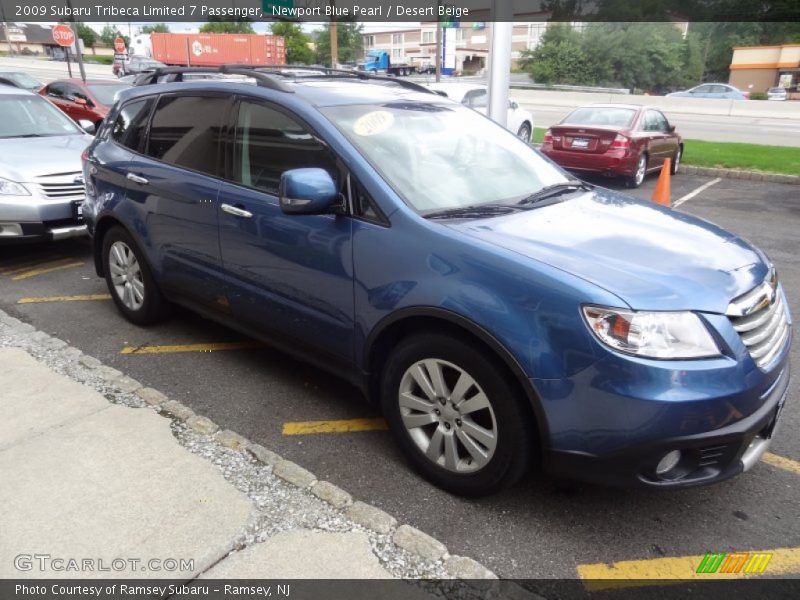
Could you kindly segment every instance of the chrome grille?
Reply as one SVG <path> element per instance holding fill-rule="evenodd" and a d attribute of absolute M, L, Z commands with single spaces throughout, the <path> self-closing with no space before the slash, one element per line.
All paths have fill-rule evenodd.
<path fill-rule="evenodd" d="M 43 194 L 47 197 L 52 199 L 67 200 L 82 200 L 85 196 L 85 188 L 82 177 L 80 172 L 62 173 L 52 175 L 40 176 L 36 181 Z"/>
<path fill-rule="evenodd" d="M 760 285 L 731 303 L 727 312 L 735 330 L 739 333 L 742 341 L 759 368 L 764 369 L 774 360 L 784 346 L 790 335 L 790 327 L 787 308 L 773 268 L 766 280 Z"/>

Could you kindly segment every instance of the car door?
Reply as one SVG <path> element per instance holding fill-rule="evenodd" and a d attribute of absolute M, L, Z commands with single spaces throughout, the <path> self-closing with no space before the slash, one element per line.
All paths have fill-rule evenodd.
<path fill-rule="evenodd" d="M 643 128 L 648 140 L 647 145 L 649 157 L 648 168 L 653 168 L 660 167 L 663 163 L 665 158 L 670 157 L 673 151 L 666 130 L 666 121 L 659 111 L 652 109 L 646 109 L 644 117 Z"/>
<path fill-rule="evenodd" d="M 663 135 L 664 153 L 664 158 L 673 158 L 677 152 L 679 144 L 679 137 L 675 132 L 664 114 L 659 110 L 654 109 L 655 117 L 660 131 Z"/>
<path fill-rule="evenodd" d="M 352 360 L 353 344 L 353 280 L 352 276 L 351 218 L 332 214 L 316 215 L 287 215 L 282 212 L 277 194 L 281 173 L 294 168 L 317 167 L 326 169 L 343 189 L 345 177 L 328 147 L 299 119 L 281 108 L 257 100 L 242 98 L 233 117 L 232 161 L 227 176 L 230 181 L 222 185 L 219 196 L 220 218 L 220 242 L 223 265 L 229 278 L 229 299 L 232 312 L 236 318 L 273 338 L 315 348 L 340 359 Z"/>
<path fill-rule="evenodd" d="M 72 84 L 68 84 L 66 90 L 66 98 L 71 110 L 70 116 L 76 121 L 83 119 L 88 120 L 94 123 L 96 120 L 93 110 L 94 105 L 92 101 L 84 90 L 78 86 Z"/>
<path fill-rule="evenodd" d="M 222 138 L 232 100 L 229 95 L 197 92 L 190 94 L 164 94 L 159 97 L 151 118 L 147 139 L 142 152 L 133 155 L 128 167 L 128 199 L 138 206 L 144 240 L 153 257 L 161 284 L 169 292 L 201 306 L 213 309 L 227 309 L 223 299 L 218 229 L 217 195 L 220 182 L 219 175 L 222 163 Z"/>
<path fill-rule="evenodd" d="M 61 110 L 70 116 L 72 116 L 70 107 L 66 97 L 66 84 L 64 83 L 57 82 L 50 84 L 47 88 L 47 98 Z"/>

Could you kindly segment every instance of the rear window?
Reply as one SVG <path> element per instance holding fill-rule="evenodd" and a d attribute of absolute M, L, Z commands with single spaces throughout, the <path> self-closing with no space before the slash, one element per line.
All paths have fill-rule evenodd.
<path fill-rule="evenodd" d="M 576 109 L 562 121 L 562 124 L 588 125 L 625 128 L 630 127 L 636 114 L 636 110 L 624 108 L 613 108 L 586 107 Z"/>

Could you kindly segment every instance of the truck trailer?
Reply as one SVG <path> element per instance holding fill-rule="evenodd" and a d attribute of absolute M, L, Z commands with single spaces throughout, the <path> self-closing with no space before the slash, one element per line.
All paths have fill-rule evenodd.
<path fill-rule="evenodd" d="M 366 54 L 365 60 L 358 64 L 359 70 L 375 73 L 385 73 L 389 75 L 402 76 L 435 71 L 435 67 L 420 67 L 406 62 L 400 63 L 393 63 L 388 52 L 382 51 L 371 51 Z"/>
<path fill-rule="evenodd" d="M 269 65 L 282 65 L 286 63 L 285 41 L 283 36 L 251 34 L 187 33 L 151 33 L 149 48 L 152 58 L 168 65 L 177 66 L 219 66 L 225 64 Z"/>

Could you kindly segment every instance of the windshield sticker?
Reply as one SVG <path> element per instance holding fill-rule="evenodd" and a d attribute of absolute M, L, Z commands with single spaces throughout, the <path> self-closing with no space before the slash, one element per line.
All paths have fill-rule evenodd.
<path fill-rule="evenodd" d="M 373 111 L 362 116 L 355 121 L 354 126 L 354 131 L 357 135 L 365 137 L 375 135 L 383 132 L 391 128 L 395 120 L 393 114 L 387 111 Z"/>

